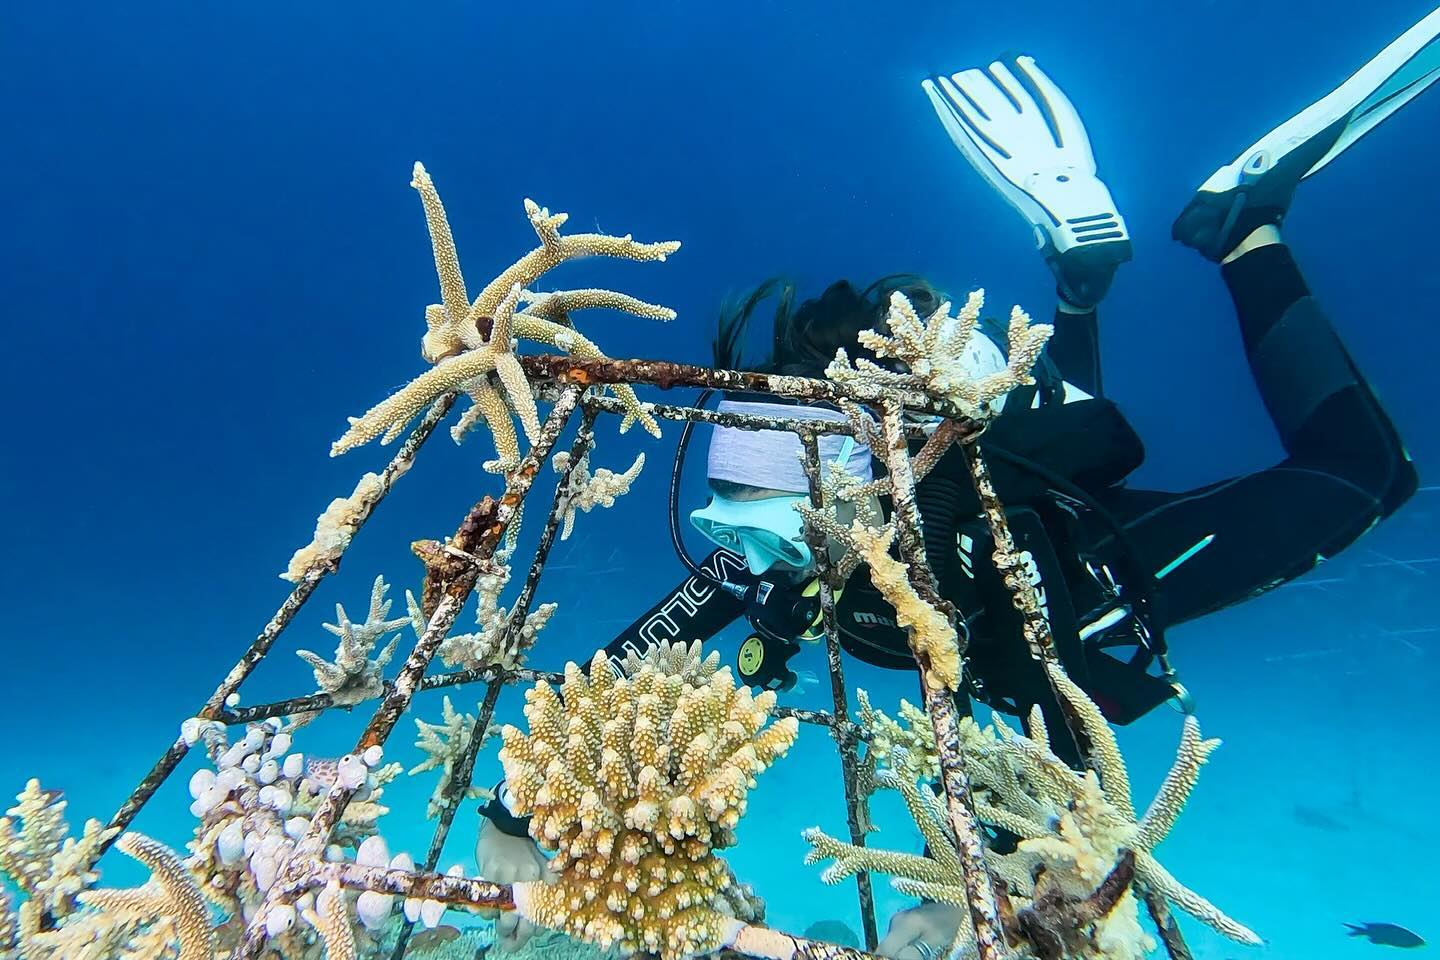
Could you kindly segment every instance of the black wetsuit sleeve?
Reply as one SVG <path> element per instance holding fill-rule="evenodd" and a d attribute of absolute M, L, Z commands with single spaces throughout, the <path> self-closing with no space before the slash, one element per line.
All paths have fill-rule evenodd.
<path fill-rule="evenodd" d="M 686 642 L 709 639 L 744 613 L 744 604 L 710 580 L 692 575 L 669 591 L 664 597 L 611 641 L 604 649 L 612 664 L 623 662 L 629 651 L 641 656 L 658 642 Z M 743 582 L 748 576 L 744 559 L 729 551 L 717 549 L 699 564 L 702 569 L 720 578 Z"/>
<path fill-rule="evenodd" d="M 1144 460 L 1144 448 L 1137 434 L 1112 402 L 1100 398 L 1007 412 L 995 420 L 977 444 L 986 458 L 1000 501 L 1008 505 L 1029 504 L 1052 489 L 1047 475 L 1062 477 L 1088 492 L 1098 492 L 1119 483 Z M 958 447 L 950 449 L 916 488 L 917 503 L 924 519 L 927 557 L 942 586 L 949 583 L 956 562 L 954 534 L 961 520 L 978 515 L 980 509 L 963 452 Z"/>

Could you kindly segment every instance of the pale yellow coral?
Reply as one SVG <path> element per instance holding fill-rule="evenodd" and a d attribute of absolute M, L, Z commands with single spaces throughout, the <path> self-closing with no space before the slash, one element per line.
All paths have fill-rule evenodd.
<path fill-rule="evenodd" d="M 595 507 L 610 508 L 617 498 L 627 493 L 642 470 L 645 462 L 644 452 L 639 453 L 630 467 L 621 474 L 604 467 L 591 474 L 588 454 L 570 469 L 570 453 L 561 451 L 551 459 L 554 471 L 563 473 L 569 470 L 566 486 L 562 494 L 563 524 L 560 540 L 568 540 L 573 530 L 577 510 L 587 513 Z"/>
<path fill-rule="evenodd" d="M 318 519 L 312 541 L 295 552 L 281 578 L 297 584 L 312 570 L 332 569 L 346 549 L 360 524 L 384 492 L 384 483 L 379 475 L 367 472 L 360 478 L 351 496 L 334 499 Z"/>
<path fill-rule="evenodd" d="M 1077 897 L 1085 883 L 1097 883 L 1116 863 L 1116 850 L 1134 851 L 1136 881 L 1234 941 L 1251 944 L 1261 942 L 1254 933 L 1177 880 L 1156 860 L 1153 850 L 1172 829 L 1198 779 L 1199 769 L 1220 741 L 1201 739 L 1197 720 L 1187 716 L 1175 761 L 1145 815 L 1137 821 L 1126 768 L 1113 734 L 1098 707 L 1057 667 L 1050 667 L 1060 693 L 1081 724 L 1099 774 L 1073 771 L 1051 751 L 1039 709 L 1032 712 L 1029 738 L 1011 729 L 997 714 L 983 731 L 968 717 L 960 725 L 961 744 L 975 792 L 977 816 L 985 822 L 1021 837 L 1021 851 L 1003 858 L 989 853 L 990 862 L 1012 885 L 1012 894 L 1029 897 L 1033 892 L 1028 881 L 1039 858 L 1049 860 L 1053 873 L 1061 859 L 1070 864 L 1066 892 Z M 930 725 L 913 717 L 904 729 L 865 701 L 861 724 L 887 748 L 901 739 L 899 770 L 931 779 L 939 772 L 932 760 L 934 743 Z M 927 758 L 922 764 L 907 754 L 905 747 L 916 749 Z M 864 869 L 869 851 L 860 851 L 855 869 Z M 1060 872 L 1050 880 L 1060 882 Z"/>
<path fill-rule="evenodd" d="M 772 692 L 754 696 L 747 687 L 736 687 L 729 669 L 718 670 L 704 686 L 695 687 L 678 676 L 643 666 L 634 676 L 617 677 L 602 652 L 593 659 L 588 674 L 569 663 L 560 691 L 543 682 L 527 693 L 528 733 L 506 726 L 501 757 L 516 813 L 531 816 L 530 835 L 556 853 L 552 863 L 556 882 L 520 885 L 516 900 L 526 918 L 587 941 L 674 958 L 717 949 L 730 925 L 730 892 L 736 881 L 716 850 L 731 845 L 755 778 L 789 748 L 798 733 L 793 717 L 765 726 L 775 703 Z"/>
<path fill-rule="evenodd" d="M 149 922 L 164 919 L 172 922 L 179 947 L 179 960 L 214 960 L 216 943 L 206 900 L 188 869 L 176 854 L 163 844 L 139 833 L 129 832 L 120 837 L 115 846 L 151 869 L 151 882 L 139 888 L 123 890 L 108 889 L 92 890 L 80 895 L 86 905 L 127 922 Z"/>
<path fill-rule="evenodd" d="M 443 698 L 442 722 L 437 724 L 415 719 L 419 736 L 415 746 L 427 756 L 423 761 L 407 771 L 408 775 L 414 776 L 437 768 L 441 770 L 441 776 L 427 804 L 426 816 L 430 819 L 437 819 L 446 809 L 447 792 L 454 775 L 456 765 L 468 750 L 477 720 L 475 716 L 457 711 L 448 696 Z M 491 793 L 481 787 L 470 786 L 463 795 L 468 799 L 490 799 Z M 493 726 L 486 734 L 493 733 Z"/>
<path fill-rule="evenodd" d="M 1034 382 L 1030 372 L 1054 329 L 1048 324 L 1032 324 L 1028 315 L 1017 306 L 1012 309 L 1008 330 L 1008 357 L 1006 369 L 977 378 L 969 370 L 965 357 L 983 308 L 984 291 L 973 291 L 956 317 L 949 316 L 950 302 L 945 302 L 923 322 L 908 299 L 898 291 L 892 294 L 886 320 L 887 334 L 874 329 L 860 332 L 859 342 L 879 356 L 902 361 L 906 371 L 896 373 L 862 357 L 852 365 L 844 349 L 838 351 L 826 374 L 837 382 L 870 384 L 885 388 L 920 389 L 950 402 L 966 416 L 978 420 L 988 419 L 998 412 L 1000 400 L 1016 387 Z"/>
<path fill-rule="evenodd" d="M 873 775 L 882 760 L 903 781 L 935 780 L 938 773 L 938 758 L 931 721 L 925 711 L 901 699 L 897 721 L 872 706 L 867 690 L 857 689 L 859 723 L 867 733 L 865 767 Z"/>
<path fill-rule="evenodd" d="M 317 895 L 315 908 L 303 910 L 303 917 L 321 934 L 326 950 L 326 960 L 358 960 L 358 951 L 343 892 L 336 882 L 332 881 Z"/>
<path fill-rule="evenodd" d="M 425 309 L 427 329 L 420 346 L 423 357 L 436 365 L 359 418 L 352 418 L 350 428 L 331 448 L 334 456 L 381 436 L 387 443 L 432 400 L 453 389 L 468 392 L 475 405 L 451 434 L 458 438 L 483 418 L 495 436 L 499 458 L 489 466 L 505 474 L 519 461 L 518 440 L 509 417 L 513 411 L 532 443 L 538 432 L 538 416 L 532 391 L 515 354 L 515 337 L 549 344 L 583 359 L 604 358 L 596 346 L 572 328 L 570 311 L 601 306 L 655 319 L 670 320 L 674 312 L 612 291 L 586 290 L 532 293 L 524 289 L 549 270 L 567 260 L 589 256 L 606 256 L 639 261 L 662 261 L 679 247 L 678 242 L 639 243 L 630 238 L 596 234 L 559 235 L 567 214 L 554 214 L 526 199 L 525 212 L 542 243 L 506 269 L 469 302 L 451 228 L 434 183 L 421 164 L 415 164 L 412 184 L 422 197 L 443 302 Z M 614 391 L 628 409 L 622 430 L 637 420 L 657 436 L 660 427 L 628 386 L 617 386 Z M 530 305 L 526 312 L 516 311 L 522 298 Z"/>
<path fill-rule="evenodd" d="M 682 681 L 698 687 L 709 683 L 721 668 L 721 659 L 718 650 L 704 655 L 699 639 L 688 644 L 681 642 L 659 641 L 649 647 L 643 656 L 637 655 L 634 650 L 628 649 L 619 669 L 625 676 L 634 676 L 646 668 L 662 673 L 680 677 Z"/>
<path fill-rule="evenodd" d="M 115 833 L 96 820 L 88 820 L 79 838 L 71 837 L 64 815 L 68 803 L 61 792 L 42 789 L 38 780 L 30 779 L 5 817 L 0 817 L 0 871 L 45 912 L 58 919 L 74 911 L 74 896 L 94 883 L 99 876 L 91 867 L 99 855 L 100 847 Z"/>
<path fill-rule="evenodd" d="M 631 314 L 642 318 L 668 322 L 676 317 L 674 309 L 645 302 L 631 296 L 606 289 L 587 288 L 559 291 L 536 292 L 522 291 L 521 300 L 527 304 L 522 315 L 533 316 L 567 326 L 574 327 L 569 315 L 577 310 L 594 309 L 610 309 Z"/>
<path fill-rule="evenodd" d="M 857 520 L 849 529 L 849 541 L 868 567 L 872 583 L 896 612 L 896 623 L 910 631 L 910 643 L 917 655 L 929 668 L 927 675 L 950 690 L 958 690 L 961 678 L 961 664 L 958 635 L 949 618 L 917 594 L 909 579 L 907 566 L 891 556 L 890 549 L 895 533 L 892 525 L 876 531 Z"/>

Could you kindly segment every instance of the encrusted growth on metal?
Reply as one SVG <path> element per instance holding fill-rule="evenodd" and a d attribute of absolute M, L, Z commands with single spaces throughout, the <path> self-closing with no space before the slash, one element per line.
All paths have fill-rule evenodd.
<path fill-rule="evenodd" d="M 887 469 L 896 541 L 916 593 L 943 613 L 954 614 L 937 591 L 926 561 L 914 480 L 949 443 L 962 443 L 998 545 L 1008 543 L 1004 515 L 974 443 L 983 428 L 932 396 L 866 384 L 711 369 L 660 361 L 595 359 L 546 354 L 518 357 L 531 385 L 553 406 L 529 452 L 514 469 L 500 498 L 485 497 L 471 508 L 448 541 L 418 541 L 413 547 L 427 567 L 421 607 L 427 622 L 356 742 L 355 753 L 384 744 L 418 692 L 473 683 L 484 684 L 478 721 L 445 789 L 446 804 L 423 866 L 412 871 L 324 861 L 325 846 L 355 791 L 339 782 L 329 789 L 231 956 L 236 960 L 260 957 L 265 946 L 267 914 L 327 884 L 470 907 L 505 910 L 516 908 L 509 886 L 435 873 L 459 800 L 470 785 L 476 758 L 501 691 L 513 682 L 561 681 L 560 674 L 526 667 L 489 666 L 425 676 L 432 659 L 521 509 L 560 436 L 578 413 L 579 424 L 568 463 L 578 464 L 595 443 L 593 426 L 598 414 L 626 415 L 628 405 L 600 394 L 604 385 L 691 387 L 759 393 L 813 403 L 858 402 L 878 414 L 880 434 L 870 439 Z M 944 684 L 926 681 L 926 701 L 940 754 L 945 806 L 964 870 L 968 912 L 981 960 L 999 960 L 1009 954 L 1005 933 L 1019 922 L 1005 913 L 987 871 L 957 727 L 956 703 Z M 864 733 L 850 719 L 828 556 L 819 530 L 806 529 L 821 573 L 820 604 L 834 712 L 778 708 L 774 713 L 828 727 L 838 749 L 851 841 L 863 844 L 868 815 L 857 775 L 856 747 Z M 307 572 L 196 715 L 201 720 L 232 724 L 324 710 L 333 705 L 323 693 L 241 708 L 233 696 L 336 563 Z M 818 435 L 855 433 L 853 422 L 761 417 L 675 405 L 645 404 L 655 418 L 794 432 L 803 441 L 812 505 L 822 505 Z M 729 951 L 778 960 L 861 960 L 874 954 L 800 939 L 774 930 L 741 924 Z M 561 519 L 567 475 L 560 477 L 536 550 L 506 628 L 512 635 L 525 620 Z M 113 826 L 127 826 L 184 757 L 190 744 L 177 739 L 111 820 Z M 451 407 L 452 395 L 438 399 L 380 476 L 382 495 L 408 470 L 418 450 Z M 1018 606 L 1026 616 L 1026 640 L 1041 659 L 1054 657 L 1043 617 L 1034 616 L 1024 577 L 1008 577 Z M 867 948 L 875 950 L 877 934 L 869 875 L 861 873 L 856 882 Z M 909 442 L 925 436 L 901 417 L 906 412 L 945 418 L 927 449 L 912 459 Z M 1184 947 L 1171 923 L 1164 936 L 1173 956 L 1181 956 Z M 408 926 L 392 954 L 398 960 L 407 953 Z M 1024 922 L 1039 929 L 1056 918 L 1026 917 Z M 932 667 L 917 655 L 917 670 L 926 678 Z"/>

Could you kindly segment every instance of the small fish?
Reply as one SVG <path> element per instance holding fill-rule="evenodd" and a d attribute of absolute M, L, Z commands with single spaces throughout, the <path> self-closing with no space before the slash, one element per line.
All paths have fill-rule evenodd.
<path fill-rule="evenodd" d="M 1293 809 L 1293 816 L 1298 824 L 1314 829 L 1335 833 L 1348 832 L 1350 828 L 1346 823 L 1317 808 L 1296 804 Z"/>
<path fill-rule="evenodd" d="M 328 788 L 333 787 L 338 780 L 338 773 L 339 763 L 338 759 L 322 758 L 307 758 L 305 765 L 305 776 L 309 779 Z"/>
<path fill-rule="evenodd" d="M 461 937 L 461 931 L 456 927 L 449 925 L 441 925 L 416 933 L 410 940 L 411 949 L 419 953 L 437 951 L 444 945 Z"/>
<path fill-rule="evenodd" d="M 815 940 L 859 950 L 861 943 L 859 936 L 846 924 L 837 920 L 821 920 L 811 925 L 803 934 L 806 939 Z"/>
<path fill-rule="evenodd" d="M 1424 946 L 1426 941 L 1417 934 L 1399 925 L 1383 923 L 1345 924 L 1349 931 L 1349 936 L 1357 936 L 1364 937 L 1374 944 L 1402 948 L 1412 948 Z"/>

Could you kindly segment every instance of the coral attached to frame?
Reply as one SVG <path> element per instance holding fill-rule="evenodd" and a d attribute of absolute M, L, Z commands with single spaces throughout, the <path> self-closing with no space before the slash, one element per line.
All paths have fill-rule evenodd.
<path fill-rule="evenodd" d="M 516 814 L 531 815 L 530 835 L 556 854 L 551 862 L 554 882 L 517 885 L 517 909 L 533 922 L 603 946 L 618 944 L 623 951 L 654 953 L 668 960 L 715 950 L 733 932 L 745 898 L 727 863 L 715 851 L 731 845 L 755 778 L 789 749 L 798 731 L 793 717 L 765 726 L 774 705 L 774 693 L 752 694 L 748 687 L 737 688 L 728 667 L 717 670 L 703 687 L 686 683 L 680 676 L 644 666 L 632 676 L 618 677 L 600 652 L 586 673 L 570 662 L 560 691 L 543 682 L 527 692 L 528 733 L 507 725 L 500 755 Z"/>
<path fill-rule="evenodd" d="M 494 562 L 480 574 L 475 589 L 477 596 L 476 622 L 480 629 L 474 632 L 449 636 L 439 646 L 437 654 L 446 666 L 476 669 L 494 666 L 509 670 L 520 666 L 526 653 L 559 607 L 554 603 L 542 603 L 529 612 L 513 633 L 508 626 L 515 609 L 500 606 L 499 598 L 511 577 L 511 569 L 506 561 L 508 554 L 498 552 Z M 423 636 L 427 622 L 422 608 L 408 592 L 407 602 L 416 636 Z"/>
<path fill-rule="evenodd" d="M 262 903 L 328 790 L 340 780 L 357 787 L 329 841 L 327 859 L 342 859 L 347 848 L 358 852 L 364 843 L 377 839 L 378 820 L 390 810 L 380 802 L 386 785 L 402 773 L 400 764 L 380 765 L 380 751 L 330 760 L 311 759 L 293 750 L 292 726 L 273 720 L 247 725 L 242 737 L 230 743 L 223 731 L 211 728 L 205 732 L 205 747 L 215 767 L 199 769 L 190 779 L 191 813 L 200 820 L 189 846 L 188 868 L 200 879 L 203 893 L 230 917 L 218 930 L 227 940 L 237 938 L 246 921 L 245 913 Z M 274 909 L 267 920 L 268 944 L 284 960 L 320 960 L 320 941 L 315 928 L 298 922 L 305 910 L 315 906 L 314 892 L 303 894 L 294 907 Z"/>
<path fill-rule="evenodd" d="M 559 452 L 552 457 L 552 467 L 556 472 L 565 473 L 569 471 L 565 489 L 562 493 L 563 527 L 560 536 L 561 541 L 568 540 L 573 530 L 577 509 L 587 513 L 595 507 L 610 508 L 617 498 L 627 493 L 643 468 L 645 461 L 644 452 L 639 453 L 630 467 L 621 474 L 603 467 L 591 474 L 588 453 L 571 469 L 569 452 Z"/>
<path fill-rule="evenodd" d="M 360 523 L 384 493 L 384 483 L 378 474 L 367 472 L 360 479 L 350 496 L 333 500 L 319 518 L 311 542 L 295 552 L 281 578 L 297 584 L 312 571 L 335 569 Z"/>
<path fill-rule="evenodd" d="M 1155 858 L 1152 849 L 1170 832 L 1198 778 L 1199 768 L 1220 741 L 1201 739 L 1196 719 L 1187 716 L 1176 759 L 1145 815 L 1138 818 L 1130 794 L 1128 773 L 1113 733 L 1097 706 L 1057 666 L 1049 668 L 1063 697 L 1080 721 L 1093 750 L 1096 771 L 1076 772 L 1052 752 L 1039 710 L 1031 714 L 1032 738 L 1015 732 L 996 714 L 993 725 L 982 730 L 970 717 L 961 722 L 960 733 L 980 820 L 1021 837 L 1020 849 L 1008 855 L 987 851 L 987 864 L 1006 884 L 1012 904 L 1023 907 L 1057 896 L 1073 902 L 1094 893 L 1129 852 L 1136 881 L 1232 940 L 1252 945 L 1262 942 L 1254 933 L 1175 880 Z M 876 775 L 876 783 L 900 790 L 931 849 L 926 858 L 849 845 L 813 829 L 805 835 L 814 848 L 810 860 L 835 859 L 822 877 L 830 883 L 864 870 L 891 873 L 897 890 L 963 906 L 965 893 L 951 839 L 937 845 L 948 829 L 944 811 L 928 788 L 914 784 L 938 777 L 933 734 L 919 711 L 903 712 L 900 725 L 862 700 L 861 723 L 892 766 Z M 1085 956 L 1110 960 L 1143 956 L 1150 941 L 1138 927 L 1134 898 L 1126 895 L 1110 913 L 1096 921 Z"/>
<path fill-rule="evenodd" d="M 549 345 L 583 359 L 602 359 L 605 354 L 574 328 L 569 316 L 573 310 L 602 307 L 665 321 L 675 316 L 671 310 L 606 290 L 532 292 L 526 288 L 559 263 L 586 256 L 604 256 L 641 261 L 663 261 L 680 246 L 678 242 L 640 243 L 630 238 L 596 234 L 560 235 L 567 214 L 554 214 L 526 199 L 525 210 L 541 244 L 503 271 L 470 302 L 446 213 L 428 172 L 417 162 L 411 184 L 422 196 L 443 302 L 425 309 L 427 328 L 420 347 L 423 357 L 435 366 L 358 418 L 330 449 L 336 456 L 378 437 L 388 443 L 431 402 L 451 389 L 467 392 L 474 403 L 451 434 L 457 439 L 481 419 L 490 427 L 499 457 L 486 468 L 508 474 L 520 462 L 520 450 L 512 416 L 518 418 L 528 438 L 534 440 L 540 428 L 533 392 L 514 351 L 516 338 Z M 627 384 L 611 388 L 627 408 L 621 432 L 637 421 L 658 437 L 659 425 Z"/>
<path fill-rule="evenodd" d="M 449 785 L 454 777 L 455 767 L 469 747 L 477 718 L 470 714 L 457 711 L 448 696 L 444 696 L 442 723 L 430 723 L 417 718 L 418 738 L 416 745 L 427 757 L 407 772 L 411 777 L 437 768 L 441 770 L 441 776 L 427 804 L 426 818 L 435 820 L 444 812 Z M 466 790 L 465 799 L 491 799 L 490 791 L 472 785 Z M 487 738 L 493 734 L 495 727 L 484 732 Z"/>
<path fill-rule="evenodd" d="M 965 358 L 976 331 L 984 301 L 984 290 L 973 291 L 956 317 L 949 316 L 950 302 L 943 303 L 923 322 L 908 299 L 899 290 L 892 294 L 886 320 L 888 334 L 875 330 L 860 331 L 859 342 L 879 356 L 903 362 L 906 372 L 891 371 L 863 357 L 852 365 L 844 349 L 839 350 L 825 373 L 837 382 L 868 384 L 890 389 L 918 389 L 951 402 L 965 417 L 982 422 L 996 415 L 1003 397 L 1018 386 L 1034 383 L 1030 372 L 1053 331 L 1053 325 L 1031 323 L 1030 317 L 1016 305 L 1012 310 L 1008 327 L 1008 357 L 1006 369 L 976 379 L 971 372 Z"/>
<path fill-rule="evenodd" d="M 359 626 L 350 621 L 342 604 L 336 604 L 337 624 L 322 624 L 325 629 L 340 638 L 333 663 L 308 650 L 298 650 L 296 654 L 313 668 L 315 680 L 320 691 L 329 695 L 334 705 L 349 706 L 380 696 L 384 688 L 382 672 L 393 656 L 399 638 L 398 633 L 374 660 L 369 657 L 376 645 L 386 634 L 412 624 L 410 616 L 386 620 L 392 602 L 385 597 L 388 587 L 382 576 L 377 576 L 373 584 L 366 620 Z"/>

